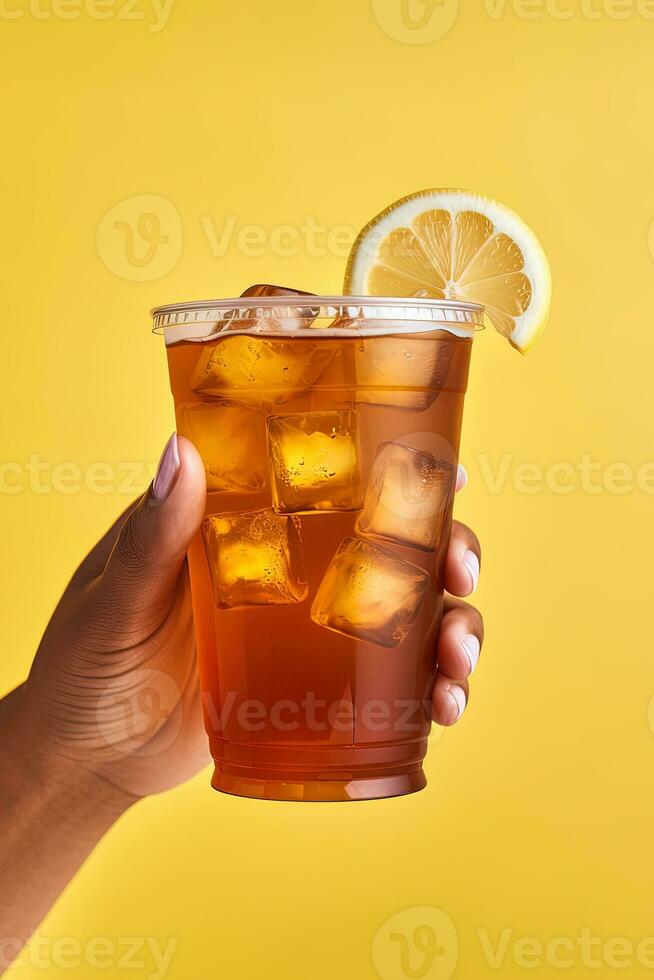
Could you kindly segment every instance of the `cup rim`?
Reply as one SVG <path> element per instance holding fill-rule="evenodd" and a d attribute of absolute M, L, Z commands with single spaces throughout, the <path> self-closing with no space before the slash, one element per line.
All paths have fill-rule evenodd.
<path fill-rule="evenodd" d="M 300 307 L 334 305 L 394 306 L 424 308 L 460 309 L 473 312 L 485 310 L 483 306 L 477 303 L 448 299 L 416 297 L 373 296 L 328 294 L 307 294 L 301 295 L 285 295 L 240 297 L 187 301 L 159 305 L 149 310 L 152 317 L 162 313 L 207 309 L 239 309 L 289 307 Z"/>
<path fill-rule="evenodd" d="M 242 297 L 188 301 L 157 306 L 150 311 L 153 321 L 153 333 L 191 339 L 196 325 L 206 324 L 201 338 L 225 332 L 270 333 L 289 336 L 308 331 L 315 336 L 319 332 L 335 332 L 322 323 L 311 326 L 314 320 L 337 320 L 343 317 L 343 323 L 331 324 L 346 334 L 353 334 L 362 324 L 375 323 L 395 324 L 401 332 L 418 323 L 422 331 L 446 326 L 466 336 L 484 328 L 484 307 L 476 303 L 434 298 L 336 295 L 309 295 Z"/>

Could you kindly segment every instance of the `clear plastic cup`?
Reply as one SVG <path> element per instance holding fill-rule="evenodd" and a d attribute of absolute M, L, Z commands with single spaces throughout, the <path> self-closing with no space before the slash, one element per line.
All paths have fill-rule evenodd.
<path fill-rule="evenodd" d="M 430 730 L 436 644 L 442 611 L 444 562 L 449 537 L 463 407 L 473 335 L 484 319 L 481 307 L 457 302 L 414 299 L 273 295 L 172 305 L 153 310 L 155 330 L 164 334 L 179 433 L 194 441 L 208 473 L 205 522 L 188 552 L 205 722 L 216 770 L 211 785 L 228 794 L 271 799 L 324 801 L 381 798 L 415 792 L 426 785 L 422 764 Z"/>

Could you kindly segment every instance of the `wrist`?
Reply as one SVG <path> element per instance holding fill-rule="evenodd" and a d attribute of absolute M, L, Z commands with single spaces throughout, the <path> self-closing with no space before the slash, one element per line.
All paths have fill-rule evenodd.
<path fill-rule="evenodd" d="M 24 688 L 19 688 L 0 703 L 0 885 L 11 897 L 11 902 L 0 902 L 0 936 L 13 937 L 17 948 L 28 940 L 54 902 L 102 837 L 134 800 L 98 776 L 57 755 L 55 749 L 42 735 L 27 707 Z"/>
<path fill-rule="evenodd" d="M 101 835 L 138 799 L 114 785 L 92 769 L 61 754 L 42 732 L 42 726 L 33 724 L 28 712 L 24 684 L 0 702 L 0 769 L 5 791 L 10 793 L 29 794 L 35 802 L 39 800 L 54 810 L 53 816 L 59 812 L 66 823 L 69 815 L 92 820 Z"/>

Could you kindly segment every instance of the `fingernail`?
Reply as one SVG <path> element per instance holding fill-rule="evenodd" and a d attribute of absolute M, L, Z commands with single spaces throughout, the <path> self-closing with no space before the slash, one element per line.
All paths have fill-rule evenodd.
<path fill-rule="evenodd" d="M 158 503 L 166 499 L 175 483 L 180 469 L 180 462 L 177 443 L 177 436 L 174 432 L 168 441 L 161 457 L 155 478 L 152 487 L 152 496 Z"/>
<path fill-rule="evenodd" d="M 447 692 L 449 696 L 447 700 L 451 706 L 451 712 L 446 712 L 447 716 L 444 720 L 450 724 L 452 724 L 460 718 L 466 707 L 466 698 L 464 690 L 457 685 L 452 685 Z"/>
<path fill-rule="evenodd" d="M 478 662 L 480 653 L 480 642 L 476 635 L 471 634 L 467 634 L 460 638 L 460 644 L 463 649 L 469 663 L 469 674 L 474 671 Z"/>
<path fill-rule="evenodd" d="M 455 487 L 455 491 L 459 491 L 464 488 L 468 481 L 468 476 L 467 472 L 465 468 L 462 464 L 458 464 L 456 482 Z"/>
<path fill-rule="evenodd" d="M 479 578 L 480 568 L 479 560 L 476 554 L 472 551 L 468 549 L 463 556 L 462 561 L 469 573 L 472 581 L 472 587 L 471 592 L 474 592 L 477 587 Z"/>

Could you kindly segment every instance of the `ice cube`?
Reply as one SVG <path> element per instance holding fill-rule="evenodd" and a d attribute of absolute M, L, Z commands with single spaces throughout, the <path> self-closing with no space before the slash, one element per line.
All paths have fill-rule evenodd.
<path fill-rule="evenodd" d="M 251 298 L 289 296 L 289 307 L 275 307 L 268 310 L 265 314 L 265 322 L 274 328 L 278 328 L 283 325 L 287 329 L 298 329 L 304 326 L 309 326 L 317 316 L 318 308 L 311 306 L 296 307 L 296 297 L 310 297 L 316 294 L 275 285 L 258 283 L 249 287 L 241 293 L 240 299 Z M 235 309 L 226 314 L 226 319 L 231 321 L 238 320 L 238 327 L 244 329 L 251 329 L 256 327 L 264 318 L 261 307 L 259 305 L 259 315 L 254 314 L 258 305 L 254 303 L 251 310 L 245 309 Z M 224 320 L 220 322 L 224 325 Z"/>
<path fill-rule="evenodd" d="M 205 467 L 208 491 L 252 493 L 262 489 L 266 483 L 266 440 L 265 419 L 260 411 L 238 405 L 228 404 L 185 403 L 176 407 L 177 431 L 193 442 L 203 460 Z"/>
<path fill-rule="evenodd" d="M 386 647 L 395 647 L 401 644 L 418 618 L 430 578 L 426 571 L 364 541 L 348 538 L 343 541 L 325 574 L 311 608 L 311 617 L 318 625 Z"/>
<path fill-rule="evenodd" d="M 380 446 L 371 471 L 363 510 L 358 519 L 357 530 L 361 534 L 393 541 L 426 551 L 434 551 L 440 543 L 448 507 L 454 484 L 454 467 L 425 451 L 419 451 L 398 443 L 387 442 Z"/>
<path fill-rule="evenodd" d="M 270 284 L 258 283 L 247 288 L 241 293 L 241 297 L 280 296 L 284 295 L 293 296 L 314 296 L 314 294 L 304 291 L 297 290 L 287 287 Z"/>
<path fill-rule="evenodd" d="M 355 346 L 355 374 L 357 386 L 356 398 L 357 402 L 423 411 L 434 402 L 447 379 L 453 351 L 453 341 L 445 339 L 390 336 L 362 338 Z"/>
<path fill-rule="evenodd" d="M 311 386 L 318 378 L 333 356 L 334 346 L 300 337 L 289 340 L 243 334 L 226 335 L 213 344 L 205 346 L 191 379 L 191 388 L 201 397 L 222 397 L 248 404 L 284 404 Z"/>
<path fill-rule="evenodd" d="M 257 310 L 257 304 L 232 316 L 230 330 L 215 343 L 204 346 L 191 379 L 191 388 L 204 398 L 227 397 L 248 404 L 285 403 L 308 388 L 315 382 L 334 355 L 335 347 L 296 337 L 291 343 L 284 336 L 309 325 L 315 320 L 318 310 L 310 306 L 297 306 L 297 297 L 310 297 L 314 294 L 269 284 L 256 284 L 243 291 L 241 298 L 289 296 L 289 306 Z M 280 337 L 256 336 L 252 333 L 268 334 L 279 331 Z"/>
<path fill-rule="evenodd" d="M 256 284 L 249 287 L 241 294 L 241 298 L 279 296 L 289 296 L 289 307 L 275 307 L 268 311 L 265 319 L 255 317 L 250 322 L 250 326 L 254 326 L 258 323 L 260 327 L 269 320 L 274 321 L 274 328 L 282 327 L 286 330 L 297 330 L 311 326 L 319 311 L 317 307 L 309 305 L 301 307 L 297 305 L 299 297 L 311 297 L 315 294 L 286 287 L 269 284 Z"/>
<path fill-rule="evenodd" d="M 362 494 L 358 469 L 356 438 L 356 414 L 350 411 L 328 411 L 321 412 L 273 416 L 268 419 L 268 431 L 272 471 L 272 489 L 273 507 L 280 513 L 296 513 L 316 511 L 345 511 L 356 510 L 362 506 Z"/>
<path fill-rule="evenodd" d="M 202 529 L 212 582 L 215 604 L 222 608 L 256 605 L 274 605 L 298 603 L 305 599 L 308 590 L 304 566 L 299 517 L 281 516 L 268 509 L 248 512 L 216 514 L 204 519 Z"/>
<path fill-rule="evenodd" d="M 241 294 L 241 298 L 275 296 L 304 297 L 312 297 L 316 295 L 312 293 L 274 284 L 259 283 L 251 286 L 244 290 Z M 308 311 L 306 315 L 311 315 Z"/>

